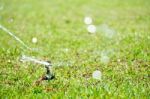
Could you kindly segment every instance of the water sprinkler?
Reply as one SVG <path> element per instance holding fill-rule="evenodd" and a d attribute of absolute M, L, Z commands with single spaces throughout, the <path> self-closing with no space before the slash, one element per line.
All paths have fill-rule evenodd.
<path fill-rule="evenodd" d="M 44 65 L 44 66 L 46 70 L 46 74 L 39 80 L 51 80 L 55 78 L 55 77 L 52 71 L 52 65 L 50 61 L 41 61 L 31 57 L 26 57 L 28 56 L 23 55 L 20 60 L 20 61 L 27 62 L 28 61 L 40 64 Z"/>

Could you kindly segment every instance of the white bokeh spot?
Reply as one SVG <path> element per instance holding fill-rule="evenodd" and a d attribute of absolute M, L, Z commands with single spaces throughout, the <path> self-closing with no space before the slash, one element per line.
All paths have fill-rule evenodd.
<path fill-rule="evenodd" d="M 93 22 L 91 17 L 85 17 L 84 19 L 84 23 L 88 25 L 91 24 L 93 23 L 91 22 Z"/>
<path fill-rule="evenodd" d="M 37 43 L 37 38 L 35 37 L 32 38 L 32 43 Z"/>
<path fill-rule="evenodd" d="M 96 33 L 96 26 L 94 25 L 88 25 L 87 30 L 89 33 Z"/>
<path fill-rule="evenodd" d="M 92 76 L 94 79 L 101 80 L 102 76 L 102 73 L 98 70 L 97 70 L 93 72 Z"/>

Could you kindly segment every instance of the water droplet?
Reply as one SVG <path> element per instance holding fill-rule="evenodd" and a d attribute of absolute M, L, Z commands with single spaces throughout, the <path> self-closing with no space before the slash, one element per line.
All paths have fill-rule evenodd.
<path fill-rule="evenodd" d="M 102 73 L 98 70 L 97 70 L 93 72 L 92 76 L 94 79 L 101 80 L 102 76 Z"/>
<path fill-rule="evenodd" d="M 35 37 L 32 38 L 32 43 L 37 43 L 37 38 Z"/>
<path fill-rule="evenodd" d="M 91 24 L 92 24 L 92 18 L 90 17 L 85 17 L 84 19 L 84 23 L 88 25 Z"/>
<path fill-rule="evenodd" d="M 96 33 L 96 26 L 94 25 L 89 25 L 87 28 L 87 30 L 88 32 L 94 34 L 92 33 Z"/>

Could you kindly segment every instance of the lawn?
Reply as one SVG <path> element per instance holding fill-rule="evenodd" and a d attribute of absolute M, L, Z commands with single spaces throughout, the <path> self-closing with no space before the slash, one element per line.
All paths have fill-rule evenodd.
<path fill-rule="evenodd" d="M 35 51 L 29 50 L 0 28 L 0 99 L 19 98 L 53 98 L 51 99 L 60 98 L 82 99 L 93 98 L 129 98 L 142 99 L 140 98 L 149 99 L 150 97 L 150 5 L 150 0 L 0 0 L 0 24 L 12 32 L 30 47 L 39 49 Z M 55 79 L 47 81 L 43 81 L 38 85 L 34 84 L 45 72 L 45 68 L 41 65 L 30 62 L 21 62 L 20 59 L 21 55 L 25 55 L 52 62 L 53 70 L 55 75 Z M 96 27 L 96 33 L 88 33 L 87 26 L 83 21 L 86 16 L 93 18 L 93 23 Z M 102 79 L 93 79 L 92 74 L 96 69 L 102 72 Z M 32 42 L 33 37 L 37 37 L 37 43 Z"/>

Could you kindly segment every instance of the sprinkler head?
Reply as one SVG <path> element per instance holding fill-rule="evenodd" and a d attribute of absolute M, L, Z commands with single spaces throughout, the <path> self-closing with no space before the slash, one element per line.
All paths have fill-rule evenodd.
<path fill-rule="evenodd" d="M 46 74 L 43 78 L 43 80 L 51 80 L 55 78 L 55 76 L 52 71 L 52 65 L 45 65 L 46 70 Z"/>
<path fill-rule="evenodd" d="M 53 74 L 46 74 L 43 78 L 42 76 L 42 80 L 51 80 L 55 78 L 55 75 Z"/>

